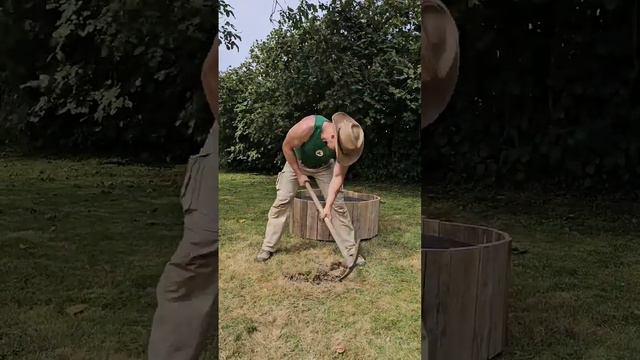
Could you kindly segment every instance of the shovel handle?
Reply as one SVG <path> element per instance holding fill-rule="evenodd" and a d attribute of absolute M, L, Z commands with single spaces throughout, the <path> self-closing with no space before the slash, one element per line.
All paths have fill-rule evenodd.
<path fill-rule="evenodd" d="M 308 180 L 305 184 L 306 188 L 313 200 L 320 215 L 321 213 L 322 215 L 323 209 L 321 205 L 320 202 L 312 188 Z M 329 219 L 325 216 L 324 221 L 328 228 L 333 238 L 336 239 L 335 230 L 332 224 Z"/>
<path fill-rule="evenodd" d="M 359 245 L 360 241 L 358 240 L 356 243 L 356 249 L 355 258 L 353 262 L 349 268 L 341 275 L 338 281 L 344 280 L 355 268 L 357 264 L 357 260 L 359 255 Z M 313 200 L 320 215 L 323 211 L 323 209 L 318 198 L 310 185 L 308 181 L 304 183 L 306 188 Z M 324 221 L 331 234 L 334 239 L 337 239 L 333 225 L 327 217 L 325 217 Z"/>

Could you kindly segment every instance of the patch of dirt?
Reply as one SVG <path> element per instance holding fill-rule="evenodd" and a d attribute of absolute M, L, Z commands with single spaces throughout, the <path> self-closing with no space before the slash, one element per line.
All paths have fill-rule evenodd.
<path fill-rule="evenodd" d="M 332 262 L 329 266 L 321 265 L 315 273 L 310 271 L 306 272 L 301 272 L 290 274 L 284 274 L 286 279 L 292 282 L 308 282 L 313 284 L 318 285 L 324 282 L 337 282 L 345 270 L 345 269 L 340 262 Z"/>

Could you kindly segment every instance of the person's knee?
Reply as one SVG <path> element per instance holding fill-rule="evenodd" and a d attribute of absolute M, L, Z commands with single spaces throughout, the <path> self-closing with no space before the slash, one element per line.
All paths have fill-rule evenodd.
<path fill-rule="evenodd" d="M 278 194 L 278 195 L 272 206 L 272 209 L 277 210 L 287 210 L 290 205 L 295 194 L 291 193 L 281 193 L 283 194 Z"/>
<path fill-rule="evenodd" d="M 171 302 L 179 301 L 189 297 L 193 290 L 192 284 L 196 276 L 195 273 L 186 269 L 182 266 L 174 263 L 172 263 L 167 266 L 159 284 L 158 283 L 157 293 L 158 299 Z"/>
<path fill-rule="evenodd" d="M 207 252 L 193 257 L 187 261 L 181 262 L 171 262 L 166 268 L 161 281 L 157 289 L 157 294 L 160 299 L 171 302 L 181 301 L 197 295 L 203 295 L 213 290 L 212 285 L 217 283 L 217 277 L 215 271 L 216 264 L 212 254 Z"/>
<path fill-rule="evenodd" d="M 192 235 L 192 243 L 198 251 L 198 255 L 212 253 L 216 250 L 219 239 L 218 233 L 217 229 L 201 229 L 198 231 L 194 231 Z"/>

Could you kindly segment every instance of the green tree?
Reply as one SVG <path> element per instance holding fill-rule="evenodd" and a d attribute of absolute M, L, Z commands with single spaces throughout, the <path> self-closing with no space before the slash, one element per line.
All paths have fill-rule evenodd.
<path fill-rule="evenodd" d="M 0 76 L 5 80 L 0 91 L 4 134 L 13 133 L 33 149 L 43 149 L 66 153 L 118 154 L 151 159 L 182 158 L 200 144 L 211 123 L 211 116 L 201 90 L 200 73 L 202 62 L 211 45 L 218 26 L 217 15 L 233 16 L 232 8 L 223 0 L 218 8 L 215 0 L 174 1 L 124 0 L 113 1 L 77 0 L 26 1 L 4 0 L 0 13 L 0 29 L 7 30 L 1 41 Z M 234 48 L 239 37 L 232 24 L 227 20 L 219 29 L 227 48 Z"/>
<path fill-rule="evenodd" d="M 419 4 L 412 1 L 335 1 L 316 5 L 303 0 L 297 8 L 287 8 L 282 10 L 276 27 L 265 40 L 251 48 L 249 59 L 239 67 L 225 72 L 221 79 L 222 146 L 224 164 L 232 169 L 260 171 L 276 171 L 284 160 L 281 153 L 281 143 L 289 128 L 304 116 L 315 112 L 329 116 L 338 111 L 345 111 L 355 118 L 365 129 L 365 151 L 361 159 L 353 168 L 352 176 L 377 180 L 388 179 L 415 181 L 419 180 L 419 122 L 420 72 L 419 49 L 420 43 Z"/>

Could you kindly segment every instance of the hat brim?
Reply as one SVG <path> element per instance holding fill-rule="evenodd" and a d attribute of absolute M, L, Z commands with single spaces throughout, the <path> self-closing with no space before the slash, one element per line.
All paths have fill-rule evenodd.
<path fill-rule="evenodd" d="M 437 60 L 435 64 L 428 62 L 426 54 L 430 54 L 434 52 L 429 34 L 424 32 L 429 26 L 423 27 L 422 47 L 423 47 L 422 65 L 424 74 L 433 74 L 427 80 L 423 75 L 422 82 L 422 110 L 421 129 L 433 123 L 444 110 L 452 97 L 459 73 L 460 53 L 458 41 L 458 30 L 454 20 L 446 7 L 440 1 L 434 0 L 423 0 L 422 4 L 423 8 L 423 24 L 428 23 L 436 23 L 427 21 L 429 17 L 438 16 L 443 16 L 446 20 L 446 28 L 445 30 L 447 47 Z M 424 69 L 429 66 L 433 66 L 433 69 Z"/>
<path fill-rule="evenodd" d="M 351 120 L 355 121 L 347 114 L 342 112 L 338 112 L 332 116 L 332 122 L 335 128 L 336 134 L 336 161 L 344 166 L 349 166 L 355 163 L 359 159 L 362 154 L 364 146 L 361 146 L 355 153 L 345 154 L 342 150 L 340 143 L 340 131 L 341 125 Z"/>
<path fill-rule="evenodd" d="M 444 78 L 434 78 L 422 82 L 422 93 L 421 97 L 422 111 L 421 128 L 425 128 L 436 120 L 448 105 L 455 89 L 459 71 L 459 54 L 456 54 L 453 67 Z"/>

